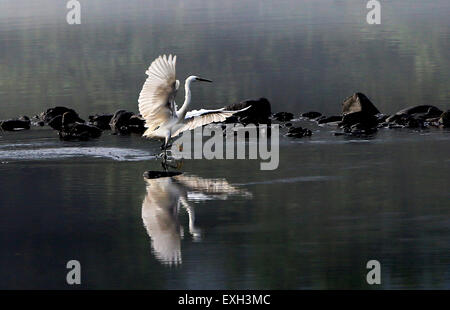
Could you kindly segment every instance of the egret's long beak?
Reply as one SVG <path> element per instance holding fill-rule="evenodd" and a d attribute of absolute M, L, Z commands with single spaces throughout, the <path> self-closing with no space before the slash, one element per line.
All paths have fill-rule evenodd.
<path fill-rule="evenodd" d="M 212 81 L 210 80 L 198 77 L 195 79 L 198 81 L 208 82 L 212 83 Z"/>

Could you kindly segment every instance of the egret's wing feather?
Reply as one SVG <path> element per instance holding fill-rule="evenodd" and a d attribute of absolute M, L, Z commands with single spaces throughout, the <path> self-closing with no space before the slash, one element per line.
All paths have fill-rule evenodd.
<path fill-rule="evenodd" d="M 250 108 L 252 106 L 249 106 L 243 109 L 232 111 L 224 110 L 224 108 L 213 110 L 207 110 L 203 109 L 199 110 L 193 110 L 186 113 L 186 116 L 181 127 L 175 131 L 172 135 L 173 138 L 178 135 L 182 132 L 188 130 L 192 130 L 198 127 L 206 125 L 211 123 L 218 122 L 222 122 L 232 115 L 237 113 L 242 112 Z"/>
<path fill-rule="evenodd" d="M 203 109 L 199 110 L 194 110 L 187 113 L 185 118 L 181 127 L 172 134 L 172 138 L 178 135 L 182 132 L 188 130 L 192 130 L 198 127 L 206 125 L 211 123 L 218 122 L 222 122 L 226 120 L 226 119 L 239 111 L 227 111 L 222 109 L 214 110 L 206 110 Z"/>
<path fill-rule="evenodd" d="M 176 56 L 169 55 L 169 58 L 164 55 L 154 60 L 146 72 L 148 77 L 143 86 L 138 99 L 140 113 L 146 122 L 145 126 L 153 130 L 155 129 L 175 115 L 176 111 L 174 99 L 180 82 L 176 80 Z"/>

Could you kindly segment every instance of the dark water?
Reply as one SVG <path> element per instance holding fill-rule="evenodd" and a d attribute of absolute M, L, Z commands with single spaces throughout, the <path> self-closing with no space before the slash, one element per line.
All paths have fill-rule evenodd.
<path fill-rule="evenodd" d="M 260 289 L 339 288 L 368 289 L 366 263 L 373 258 L 381 262 L 383 284 L 375 288 L 450 288 L 450 132 L 446 130 L 381 130 L 370 140 L 332 136 L 333 127 L 319 127 L 311 123 L 299 123 L 313 130 L 312 138 L 300 140 L 281 139 L 279 169 L 261 172 L 258 160 L 190 160 L 182 162 L 183 177 L 145 181 L 143 171 L 161 169 L 154 156 L 160 145 L 134 136 L 112 136 L 106 131 L 98 141 L 62 143 L 49 128 L 32 128 L 31 132 L 0 132 L 0 288 L 66 288 L 66 262 L 74 258 L 82 263 L 82 288 L 145 288 L 154 289 L 249 288 Z M 30 116 L 57 104 L 73 107 L 84 117 L 95 112 L 111 112 L 120 108 L 137 111 L 137 99 L 148 65 L 158 54 L 171 52 L 179 55 L 177 73 L 181 79 L 193 73 L 212 79 L 214 84 L 194 89 L 194 108 L 219 106 L 251 97 L 268 97 L 275 111 L 301 112 L 314 109 L 328 114 L 339 114 L 341 100 L 355 91 L 365 92 L 383 113 L 392 113 L 409 105 L 430 104 L 449 109 L 450 2 L 446 1 L 382 1 L 382 25 L 367 25 L 365 1 L 140 1 L 82 1 L 82 25 L 70 26 L 65 22 L 65 1 L 42 1 L 0 1 L 0 119 L 26 114 Z"/>

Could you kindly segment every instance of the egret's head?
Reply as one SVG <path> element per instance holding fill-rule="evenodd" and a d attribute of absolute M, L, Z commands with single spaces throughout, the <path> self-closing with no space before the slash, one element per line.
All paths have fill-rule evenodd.
<path fill-rule="evenodd" d="M 212 81 L 207 79 L 196 76 L 191 76 L 185 81 L 190 83 L 193 82 L 207 82 L 212 83 Z"/>

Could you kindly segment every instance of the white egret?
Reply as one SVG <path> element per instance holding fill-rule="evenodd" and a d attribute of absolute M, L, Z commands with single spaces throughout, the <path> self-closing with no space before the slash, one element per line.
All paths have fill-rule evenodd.
<path fill-rule="evenodd" d="M 184 131 L 215 122 L 221 122 L 235 113 L 245 110 L 227 111 L 223 109 L 209 110 L 202 109 L 186 112 L 191 102 L 191 84 L 198 81 L 205 82 L 213 82 L 197 76 L 189 76 L 185 81 L 185 102 L 179 110 L 175 102 L 175 97 L 180 84 L 179 80 L 176 80 L 176 56 L 168 55 L 170 56 L 163 55 L 154 60 L 146 72 L 148 77 L 143 86 L 138 100 L 139 104 L 139 110 L 146 123 L 145 125 L 148 129 L 144 132 L 143 136 L 149 138 L 164 139 L 163 147 L 164 149 L 164 158 L 167 158 L 167 149 L 170 138 L 174 137 Z"/>

